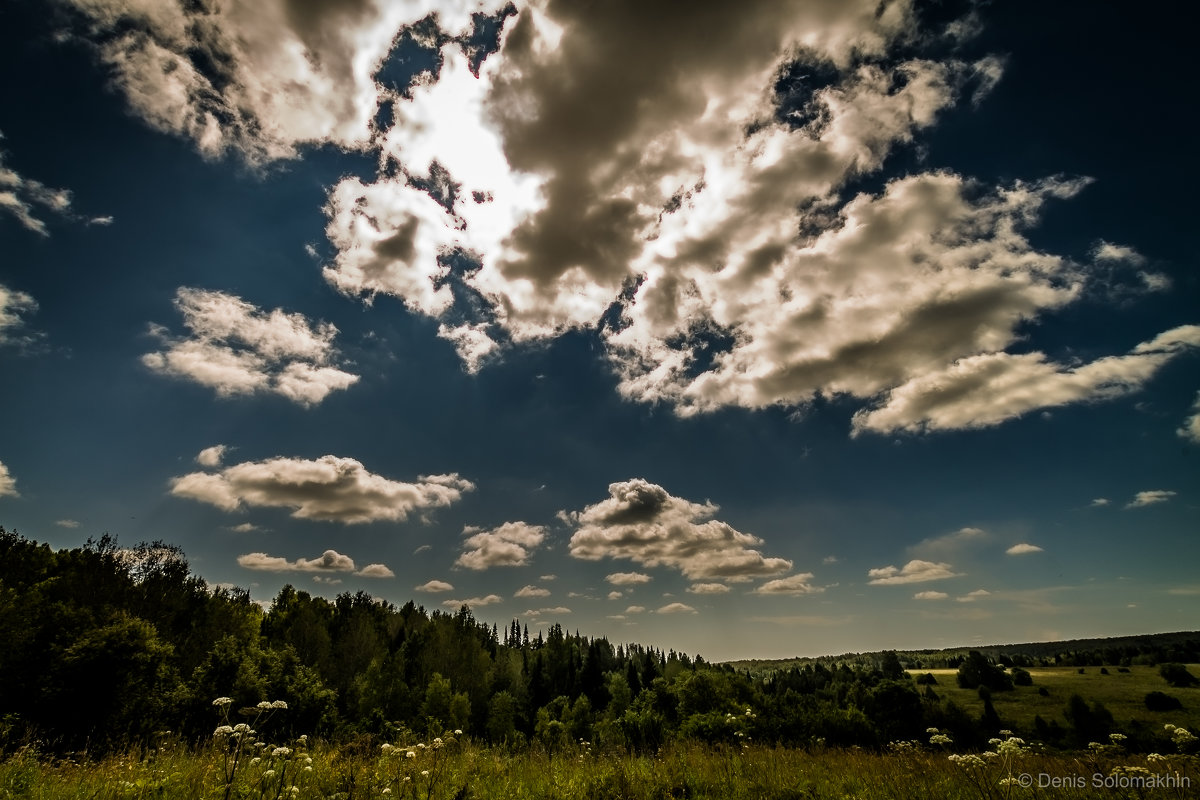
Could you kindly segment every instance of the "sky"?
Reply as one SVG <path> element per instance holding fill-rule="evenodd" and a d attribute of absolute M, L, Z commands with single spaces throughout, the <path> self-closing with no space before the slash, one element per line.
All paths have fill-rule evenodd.
<path fill-rule="evenodd" d="M 109 532 L 125 545 L 160 539 L 179 546 L 209 584 L 242 586 L 267 605 L 285 583 L 327 598 L 349 591 L 507 624 L 511 619 L 721 659 L 782 657 L 1195 630 L 1200 610 L 1200 283 L 1194 232 L 1196 65 L 1184 32 L 1128 4 L 831 0 L 696 3 L 430 0 L 9 0 L 0 17 L 0 526 L 63 548 Z"/>

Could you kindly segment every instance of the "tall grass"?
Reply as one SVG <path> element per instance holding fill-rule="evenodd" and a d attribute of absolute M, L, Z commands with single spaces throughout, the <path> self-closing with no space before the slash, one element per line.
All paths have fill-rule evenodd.
<path fill-rule="evenodd" d="M 220 746 L 192 750 L 166 740 L 157 748 L 98 758 L 46 759 L 29 746 L 0 762 L 0 798 L 127 800 L 147 798 L 276 798 L 356 800 L 368 798 L 530 800 L 666 800 L 673 799 L 798 800 L 802 798 L 940 800 L 964 798 L 1186 798 L 1200 793 L 1200 761 L 1191 755 L 1149 756 L 1125 754 L 1118 743 L 1103 744 L 1079 754 L 1043 753 L 1032 747 L 995 741 L 989 753 L 951 757 L 939 748 L 922 743 L 896 743 L 885 753 L 836 749 L 802 750 L 752 745 L 719 747 L 679 744 L 648 755 L 597 751 L 583 742 L 558 751 L 483 747 L 461 737 L 437 747 L 400 743 L 385 748 L 360 742 L 337 746 L 314 741 L 302 759 L 313 759 L 285 781 L 264 774 L 272 767 L 268 758 L 245 766 L 227 783 Z"/>

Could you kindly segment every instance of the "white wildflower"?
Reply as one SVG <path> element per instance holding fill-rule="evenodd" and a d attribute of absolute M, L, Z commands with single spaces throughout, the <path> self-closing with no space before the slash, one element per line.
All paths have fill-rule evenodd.
<path fill-rule="evenodd" d="M 227 736 L 233 733 L 234 729 L 228 725 L 223 725 L 216 728 L 214 732 L 214 736 Z"/>
<path fill-rule="evenodd" d="M 270 708 L 277 709 L 287 709 L 287 703 L 282 700 L 276 700 L 270 703 Z"/>
<path fill-rule="evenodd" d="M 212 705 L 222 707 L 230 705 L 233 703 L 233 699 L 228 697 L 218 697 L 213 701 Z"/>

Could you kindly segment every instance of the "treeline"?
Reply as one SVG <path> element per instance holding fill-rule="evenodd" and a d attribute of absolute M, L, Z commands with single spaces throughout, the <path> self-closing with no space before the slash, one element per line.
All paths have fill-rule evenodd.
<path fill-rule="evenodd" d="M 930 726 L 946 731 L 960 748 L 980 747 L 1004 725 L 989 704 L 982 717 L 973 717 L 910 678 L 896 653 L 886 653 L 869 664 L 809 664 L 761 677 L 677 653 L 567 633 L 558 624 L 534 636 L 516 619 L 503 629 L 477 621 L 466 607 L 454 614 L 381 602 L 362 592 L 328 600 L 285 586 L 266 613 L 242 589 L 214 589 L 192 574 L 181 549 L 159 542 L 124 549 L 108 536 L 75 549 L 56 551 L 0 527 L 0 748 L 33 739 L 60 751 L 87 748 L 92 751 L 151 741 L 167 732 L 198 743 L 212 735 L 215 697 L 231 697 L 239 707 L 282 699 L 289 709 L 271 722 L 276 734 L 395 737 L 404 727 L 418 733 L 460 728 L 478 739 L 515 746 L 530 742 L 553 750 L 581 740 L 605 746 L 653 750 L 676 738 L 731 744 L 748 740 L 780 744 L 879 747 L 896 740 L 925 739 Z M 1080 717 L 1079 737 L 1097 735 L 1106 723 Z"/>

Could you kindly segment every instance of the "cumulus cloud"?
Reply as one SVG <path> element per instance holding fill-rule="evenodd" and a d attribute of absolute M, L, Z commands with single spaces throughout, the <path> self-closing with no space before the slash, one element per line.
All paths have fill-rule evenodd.
<path fill-rule="evenodd" d="M 694 583 L 685 591 L 695 594 L 722 594 L 727 593 L 731 590 L 727 585 L 720 583 Z"/>
<path fill-rule="evenodd" d="M 32 296 L 26 293 L 12 289 L 0 284 L 0 346 L 8 345 L 23 346 L 30 344 L 39 337 L 25 328 L 25 317 L 37 311 L 38 305 Z"/>
<path fill-rule="evenodd" d="M 921 591 L 914 594 L 914 599 L 928 601 L 948 599 L 949 595 L 947 593 L 938 591 Z"/>
<path fill-rule="evenodd" d="M 460 499 L 463 493 L 474 489 L 474 485 L 456 474 L 421 476 L 416 483 L 394 481 L 368 471 L 355 459 L 326 455 L 314 460 L 279 457 L 257 462 L 246 462 L 228 467 L 216 473 L 198 472 L 171 479 L 171 494 L 210 504 L 227 511 L 234 511 L 244 506 L 257 506 L 291 508 L 293 518 L 339 522 L 351 524 L 389 520 L 402 521 L 412 512 L 448 506 Z"/>
<path fill-rule="evenodd" d="M 228 448 L 224 445 L 215 445 L 201 451 L 195 458 L 196 462 L 202 466 L 209 467 L 215 467 L 219 466 L 225 453 Z"/>
<path fill-rule="evenodd" d="M 464 550 L 455 562 L 456 565 L 474 570 L 481 570 L 501 566 L 521 566 L 527 564 L 532 552 L 545 540 L 546 530 L 543 526 L 530 525 L 523 522 L 508 522 L 492 530 L 475 532 L 464 543 Z M 469 528 L 464 532 L 472 532 L 478 529 Z"/>
<path fill-rule="evenodd" d="M 560 606 L 558 607 L 553 607 L 537 609 L 532 609 L 524 611 L 524 616 L 534 618 L 549 615 L 560 615 L 573 613 L 570 608 Z"/>
<path fill-rule="evenodd" d="M 19 493 L 16 488 L 16 481 L 11 475 L 6 465 L 0 462 L 0 497 L 10 496 L 11 497 L 20 497 Z"/>
<path fill-rule="evenodd" d="M 1006 550 L 1006 554 L 1011 555 L 1020 555 L 1045 551 L 1042 547 L 1027 543 L 1019 543 L 1010 547 Z"/>
<path fill-rule="evenodd" d="M 548 596 L 552 593 L 546 589 L 532 585 L 526 585 L 514 593 L 514 597 L 522 598 L 543 597 Z"/>
<path fill-rule="evenodd" d="M 984 597 L 990 596 L 991 592 L 984 589 L 979 589 L 968 593 L 965 595 L 955 598 L 956 602 L 967 603 L 973 602 Z"/>
<path fill-rule="evenodd" d="M 825 592 L 825 588 L 812 585 L 813 573 L 802 573 L 794 575 L 766 582 L 754 590 L 754 594 L 767 595 L 777 595 L 800 596 Z"/>
<path fill-rule="evenodd" d="M 901 568 L 890 566 L 868 570 L 868 576 L 872 579 L 867 582 L 873 585 L 892 585 L 918 583 L 957 577 L 963 573 L 954 573 L 950 564 L 942 562 L 932 562 L 914 559 L 910 561 Z"/>
<path fill-rule="evenodd" d="M 431 580 L 423 584 L 414 587 L 415 591 L 430 593 L 438 593 L 447 591 L 451 591 L 455 588 L 450 583 L 439 580 Z"/>
<path fill-rule="evenodd" d="M 473 608 L 496 604 L 504 601 L 501 596 L 494 594 L 489 594 L 483 597 L 477 597 L 465 599 L 451 599 L 443 601 L 442 606 L 450 608 L 460 608 L 465 605 Z"/>
<path fill-rule="evenodd" d="M 652 577 L 643 573 L 631 572 L 619 572 L 607 575 L 605 580 L 614 585 L 625 586 L 645 584 L 651 581 Z"/>
<path fill-rule="evenodd" d="M 80 528 L 80 524 L 78 521 L 71 519 L 61 519 L 55 521 L 55 525 L 65 528 L 72 529 Z"/>
<path fill-rule="evenodd" d="M 608 593 L 607 599 L 612 600 L 620 599 L 624 597 L 624 591 L 613 590 Z"/>
<path fill-rule="evenodd" d="M 698 613 L 696 609 L 683 603 L 675 602 L 666 605 L 658 609 L 655 613 L 660 614 L 672 614 L 687 613 L 694 614 Z"/>
<path fill-rule="evenodd" d="M 609 498 L 563 517 L 576 527 L 568 546 L 572 557 L 593 561 L 605 558 L 627 559 L 646 567 L 667 566 L 677 569 L 691 580 L 711 580 L 742 581 L 779 574 L 790 569 L 793 562 L 780 558 L 767 557 L 754 547 L 763 543 L 760 538 L 737 530 L 726 523 L 711 518 L 720 508 L 711 502 L 700 504 L 670 495 L 664 488 L 641 479 L 609 484 Z"/>
<path fill-rule="evenodd" d="M 626 614 L 637 614 L 644 613 L 646 609 L 642 606 L 636 605 L 630 605 L 625 611 Z"/>
<path fill-rule="evenodd" d="M 232 0 L 220 3 L 137 0 L 63 0 L 75 13 L 77 34 L 92 42 L 114 85 L 137 116 L 156 129 L 191 139 L 202 155 L 215 158 L 232 151 L 252 165 L 295 156 L 299 147 L 309 143 L 332 143 L 347 149 L 367 145 L 379 104 L 389 93 L 374 77 L 401 27 L 437 12 L 442 26 L 461 31 L 470 25 L 470 12 L 493 4 L 451 0 L 417 0 L 401 3 L 378 0 L 342 0 L 314 3 L 285 0 Z"/>
<path fill-rule="evenodd" d="M 158 325 L 150 328 L 165 349 L 143 355 L 142 362 L 156 372 L 192 380 L 216 390 L 219 397 L 273 392 L 306 407 L 318 404 L 331 392 L 352 386 L 359 377 L 333 366 L 336 356 L 333 340 L 338 330 L 330 323 L 321 323 L 314 328 L 303 315 L 276 309 L 268 313 L 235 296 L 221 292 L 180 287 L 173 302 L 191 335 L 177 338 Z"/>
<path fill-rule="evenodd" d="M 1018 354 L 991 352 L 961 359 L 943 369 L 931 371 L 889 391 L 880 407 L 854 414 L 855 432 L 923 431 L 941 429 L 979 428 L 995 425 L 1034 410 L 1119 397 L 1139 390 L 1157 371 L 1177 355 L 1200 345 L 1200 326 L 1190 325 L 1171 329 L 1139 345 L 1126 355 L 1107 357 L 1076 366 L 1054 363 L 1038 352 Z"/>
<path fill-rule="evenodd" d="M 1134 499 L 1125 505 L 1125 509 L 1139 508 L 1166 502 L 1176 495 L 1176 491 L 1164 490 L 1149 490 L 1139 492 L 1135 495 Z"/>
<path fill-rule="evenodd" d="M 1095 507 L 1102 507 L 1110 505 L 1110 500 L 1106 498 L 1096 498 L 1091 501 L 1090 506 Z"/>
<path fill-rule="evenodd" d="M 355 568 L 354 561 L 349 557 L 329 548 L 321 556 L 311 559 L 299 559 L 290 562 L 286 558 L 271 556 L 261 551 L 237 556 L 237 564 L 244 568 L 257 571 L 280 572 L 353 572 Z"/>
<path fill-rule="evenodd" d="M 367 565 L 355 573 L 357 576 L 372 578 L 390 578 L 395 576 L 395 573 L 385 565 L 380 563 L 376 563 Z"/>
<path fill-rule="evenodd" d="M 977 527 L 964 527 L 956 531 L 936 537 L 931 537 L 923 540 L 909 549 L 916 554 L 949 556 L 966 546 L 986 540 L 988 536 L 984 530 Z"/>
<path fill-rule="evenodd" d="M 259 526 L 252 523 L 246 522 L 231 527 L 231 530 L 241 533 L 248 533 L 260 530 Z"/>

